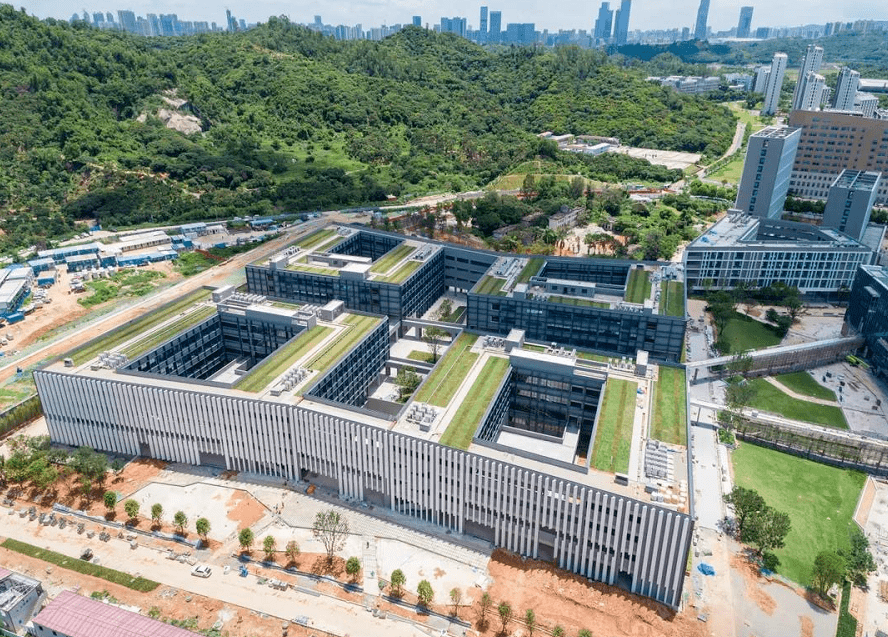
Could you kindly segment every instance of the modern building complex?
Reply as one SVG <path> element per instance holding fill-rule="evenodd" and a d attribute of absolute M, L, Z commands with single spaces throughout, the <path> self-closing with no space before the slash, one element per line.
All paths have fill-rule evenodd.
<path fill-rule="evenodd" d="M 871 212 L 875 200 L 880 179 L 882 173 L 844 170 L 833 184 L 829 192 L 824 212 L 822 227 L 834 228 L 846 234 L 859 241 L 863 239 L 868 226 Z"/>
<path fill-rule="evenodd" d="M 735 207 L 754 216 L 776 219 L 781 216 L 788 191 L 794 162 L 801 133 L 800 129 L 784 126 L 770 126 L 750 136 Z"/>
<path fill-rule="evenodd" d="M 173 302 L 70 353 L 34 373 L 53 441 L 127 454 L 300 480 L 678 606 L 693 529 L 687 465 L 647 485 L 615 483 L 613 475 L 590 470 L 589 460 L 600 424 L 598 406 L 611 376 L 655 382 L 656 369 L 642 352 L 634 366 L 575 350 L 577 343 L 635 360 L 639 350 L 673 361 L 681 354 L 685 301 L 672 269 L 589 259 L 528 258 L 476 251 L 365 230 L 326 228 L 305 237 L 287 251 L 249 268 L 249 294 L 228 287 Z M 404 334 L 419 334 L 433 326 L 450 333 L 446 354 L 434 364 L 395 354 Z M 465 322 L 431 322 L 421 317 L 430 304 L 428 294 L 467 289 Z M 415 367 L 423 379 L 412 400 L 399 403 L 393 377 L 401 366 Z M 624 301 L 628 279 L 654 281 L 643 304 Z M 679 295 L 669 305 L 681 317 L 663 315 L 657 304 L 662 288 Z M 473 400 L 459 405 L 461 383 Z M 270 285 L 275 301 L 256 291 Z"/>
<path fill-rule="evenodd" d="M 771 66 L 766 78 L 764 93 L 765 97 L 763 106 L 760 112 L 764 115 L 772 115 L 776 113 L 778 106 L 788 59 L 786 53 L 776 53 L 773 58 Z"/>
<path fill-rule="evenodd" d="M 812 110 L 819 107 L 824 86 L 823 77 L 818 74 L 822 64 L 824 49 L 812 44 L 807 47 L 806 53 L 802 60 L 797 83 L 793 93 L 792 110 Z"/>
<path fill-rule="evenodd" d="M 703 41 L 707 39 L 708 35 L 708 14 L 709 12 L 710 0 L 701 0 L 698 10 L 696 18 L 694 34 L 694 39 Z"/>
<path fill-rule="evenodd" d="M 17 633 L 23 629 L 44 598 L 45 592 L 40 581 L 0 567 L 0 627 L 12 633 Z"/>
<path fill-rule="evenodd" d="M 855 279 L 845 317 L 845 324 L 847 329 L 866 338 L 867 361 L 871 363 L 873 372 L 885 378 L 888 373 L 888 271 L 884 267 L 872 266 L 861 266 Z"/>
<path fill-rule="evenodd" d="M 788 122 L 791 127 L 802 128 L 790 182 L 790 193 L 805 198 L 826 199 L 830 188 L 844 169 L 885 173 L 888 169 L 888 120 L 866 118 L 851 113 L 827 111 L 792 111 Z M 888 203 L 888 180 L 881 180 L 877 190 L 876 203 Z"/>
<path fill-rule="evenodd" d="M 751 33 L 751 26 L 753 15 L 754 7 L 750 6 L 741 7 L 740 12 L 737 30 L 737 38 L 749 38 Z"/>
<path fill-rule="evenodd" d="M 809 224 L 758 218 L 733 209 L 729 214 L 686 248 L 683 258 L 688 293 L 722 289 L 732 289 L 741 284 L 763 287 L 779 282 L 797 287 L 804 296 L 811 298 L 832 298 L 840 292 L 850 290 L 858 266 L 873 263 L 874 254 L 871 248 L 834 229 L 817 227 Z"/>

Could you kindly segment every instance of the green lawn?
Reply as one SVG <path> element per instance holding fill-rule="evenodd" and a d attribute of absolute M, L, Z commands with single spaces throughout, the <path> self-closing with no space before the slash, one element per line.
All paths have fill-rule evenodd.
<path fill-rule="evenodd" d="M 732 159 L 719 169 L 706 175 L 707 179 L 720 182 L 726 182 L 730 185 L 737 185 L 741 178 L 746 154 L 744 149 L 739 149 L 732 157 Z"/>
<path fill-rule="evenodd" d="M 516 283 L 525 283 L 529 282 L 530 278 L 538 274 L 545 260 L 543 258 L 535 257 L 530 259 L 517 278 Z"/>
<path fill-rule="evenodd" d="M 237 382 L 233 387 L 248 392 L 259 392 L 266 388 L 271 381 L 276 378 L 312 349 L 331 332 L 333 328 L 316 325 L 310 329 L 301 333 L 292 341 L 268 357 Z"/>
<path fill-rule="evenodd" d="M 506 280 L 487 275 L 478 282 L 475 287 L 475 293 L 482 294 L 502 296 L 507 295 L 501 290 Z"/>
<path fill-rule="evenodd" d="M 302 259 L 287 266 L 287 270 L 296 271 L 308 272 L 313 274 L 317 274 L 331 276 L 338 276 L 339 272 L 338 270 L 321 266 L 315 266 L 309 265 Z"/>
<path fill-rule="evenodd" d="M 376 278 L 375 280 L 380 282 L 395 283 L 400 284 L 407 280 L 423 263 L 419 261 L 407 261 L 393 273 L 384 277 Z"/>
<path fill-rule="evenodd" d="M 779 375 L 775 377 L 778 382 L 797 393 L 824 400 L 835 402 L 836 398 L 835 393 L 822 385 L 806 371 L 801 371 L 792 373 Z"/>
<path fill-rule="evenodd" d="M 642 269 L 632 268 L 630 274 L 626 290 L 625 300 L 632 303 L 643 304 L 644 300 L 650 298 L 651 288 L 650 274 Z"/>
<path fill-rule="evenodd" d="M 666 281 L 661 289 L 660 308 L 660 313 L 669 316 L 682 318 L 685 317 L 684 300 L 684 288 L 683 283 L 675 281 Z"/>
<path fill-rule="evenodd" d="M 782 338 L 769 326 L 742 314 L 735 312 L 733 318 L 729 320 L 723 331 L 719 336 L 719 340 L 726 341 L 730 347 L 730 353 L 738 353 L 749 350 L 754 350 L 777 345 L 781 342 Z"/>
<path fill-rule="evenodd" d="M 372 316 L 352 315 L 344 322 L 351 327 L 328 348 L 308 363 L 307 367 L 314 370 L 323 372 L 330 368 L 338 359 L 351 349 L 379 323 L 379 319 Z"/>
<path fill-rule="evenodd" d="M 298 241 L 297 245 L 306 250 L 310 249 L 318 245 L 330 237 L 337 232 L 336 229 L 331 228 L 328 228 L 315 231 Z"/>
<path fill-rule="evenodd" d="M 131 360 L 132 360 L 149 351 L 187 329 L 195 326 L 217 313 L 216 306 L 202 306 L 192 310 L 184 316 L 170 323 L 162 328 L 131 344 L 121 351 Z"/>
<path fill-rule="evenodd" d="M 415 397 L 416 401 L 443 407 L 449 403 L 477 359 L 478 355 L 469 351 L 477 340 L 478 336 L 463 332 L 459 337 L 449 348 L 446 354 L 437 364 Z"/>
<path fill-rule="evenodd" d="M 606 303 L 597 302 L 586 299 L 576 298 L 553 295 L 548 297 L 548 301 L 576 306 L 601 308 L 607 309 L 611 306 Z"/>
<path fill-rule="evenodd" d="M 747 382 L 754 388 L 748 404 L 749 407 L 778 414 L 790 419 L 802 421 L 840 429 L 848 429 L 842 410 L 837 406 L 822 405 L 793 398 L 765 380 L 758 377 Z"/>
<path fill-rule="evenodd" d="M 380 259 L 375 262 L 371 268 L 371 272 L 379 274 L 385 274 L 396 264 L 405 258 L 415 250 L 415 247 L 405 244 L 401 244 L 381 257 Z"/>
<path fill-rule="evenodd" d="M 497 357 L 491 357 L 486 362 L 477 378 L 440 440 L 442 445 L 463 449 L 468 449 L 479 424 L 495 395 L 496 390 L 510 366 L 509 360 Z"/>
<path fill-rule="evenodd" d="M 137 591 L 145 593 L 152 591 L 157 588 L 160 583 L 140 577 L 134 577 L 126 573 L 94 564 L 90 562 L 73 557 L 68 556 L 12 539 L 6 539 L 0 546 L 13 551 L 45 561 L 65 569 L 100 578 L 113 583 L 118 584 Z"/>
<path fill-rule="evenodd" d="M 427 351 L 413 350 L 408 355 L 408 359 L 420 361 L 430 363 L 432 363 L 434 357 L 432 353 Z"/>
<path fill-rule="evenodd" d="M 599 410 L 598 425 L 592 452 L 591 466 L 597 469 L 614 473 L 624 473 L 628 471 L 636 399 L 637 383 L 610 377 L 607 382 L 603 399 Z"/>
<path fill-rule="evenodd" d="M 669 443 L 681 445 L 687 445 L 687 422 L 685 370 L 660 365 L 659 370 L 659 377 L 655 389 L 651 438 Z"/>
<path fill-rule="evenodd" d="M 822 550 L 835 550 L 846 546 L 849 529 L 853 523 L 851 519 L 865 480 L 865 475 L 859 472 L 839 469 L 744 442 L 732 455 L 736 484 L 757 490 L 769 505 L 788 514 L 791 520 L 792 528 L 786 539 L 786 547 L 775 552 L 781 561 L 778 572 L 803 585 L 810 584 L 810 572 L 814 557 Z"/>
<path fill-rule="evenodd" d="M 182 312 L 191 305 L 208 299 L 212 291 L 205 289 L 199 289 L 187 295 L 163 309 L 148 313 L 139 319 L 126 325 L 110 333 L 106 337 L 84 345 L 68 353 L 67 356 L 72 358 L 77 366 L 86 362 L 97 356 L 101 352 L 111 350 L 126 341 L 153 328 L 173 316 Z"/>

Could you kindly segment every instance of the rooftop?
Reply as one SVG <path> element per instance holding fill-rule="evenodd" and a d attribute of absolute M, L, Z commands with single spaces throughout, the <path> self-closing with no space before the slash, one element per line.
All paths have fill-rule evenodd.
<path fill-rule="evenodd" d="M 831 186 L 871 192 L 877 189 L 882 173 L 870 171 L 862 171 L 845 169 Z"/>
<path fill-rule="evenodd" d="M 754 137 L 770 139 L 785 139 L 797 132 L 801 130 L 800 128 L 784 126 L 769 126 L 751 135 Z"/>
<path fill-rule="evenodd" d="M 836 230 L 803 223 L 763 219 L 759 217 L 746 214 L 738 210 L 729 210 L 728 214 L 690 244 L 688 248 L 729 248 L 737 246 L 750 247 L 760 246 L 775 249 L 821 248 L 826 249 L 843 248 L 867 250 L 868 248 L 850 237 Z"/>

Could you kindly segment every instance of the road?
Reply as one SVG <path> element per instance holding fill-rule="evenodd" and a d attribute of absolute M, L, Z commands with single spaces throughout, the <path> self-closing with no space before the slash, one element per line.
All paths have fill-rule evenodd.
<path fill-rule="evenodd" d="M 164 304 L 175 298 L 207 285 L 212 286 L 217 285 L 248 264 L 281 249 L 294 240 L 294 236 L 310 231 L 326 223 L 327 219 L 323 218 L 286 229 L 283 236 L 265 243 L 253 250 L 235 256 L 225 262 L 158 292 L 134 304 L 122 308 L 110 314 L 101 316 L 72 333 L 63 334 L 48 344 L 19 358 L 14 359 L 0 366 L 0 383 L 13 375 L 17 368 L 29 368 L 49 357 L 60 355 L 82 344 Z"/>

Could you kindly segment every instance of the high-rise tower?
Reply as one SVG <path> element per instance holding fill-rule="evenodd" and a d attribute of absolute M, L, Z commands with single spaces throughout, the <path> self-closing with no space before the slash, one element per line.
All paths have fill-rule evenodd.
<path fill-rule="evenodd" d="M 501 11 L 491 11 L 489 15 L 489 28 L 487 38 L 488 42 L 496 43 L 500 41 L 501 35 Z"/>
<path fill-rule="evenodd" d="M 701 0 L 698 10 L 694 34 L 694 38 L 698 40 L 707 40 L 707 25 L 710 0 Z"/>
<path fill-rule="evenodd" d="M 478 39 L 479 43 L 483 43 L 487 41 L 488 21 L 488 6 L 481 6 L 480 11 L 480 18 Z"/>
<path fill-rule="evenodd" d="M 618 46 L 626 45 L 628 38 L 629 23 L 631 8 L 631 0 L 622 0 L 620 7 L 616 12 L 614 31 L 614 43 Z"/>
<path fill-rule="evenodd" d="M 761 110 L 762 115 L 773 115 L 776 111 L 779 104 L 781 90 L 788 60 L 788 56 L 784 53 L 776 53 L 773 58 L 771 68 L 766 80 L 764 105 Z"/>
<path fill-rule="evenodd" d="M 838 76 L 836 90 L 832 102 L 832 107 L 837 110 L 850 111 L 854 109 L 854 104 L 859 85 L 860 73 L 847 67 L 843 67 Z"/>
<path fill-rule="evenodd" d="M 810 72 L 811 73 L 817 74 L 821 68 L 823 57 L 823 48 L 812 44 L 807 47 L 806 53 L 802 60 L 799 76 L 793 95 L 792 110 L 800 110 L 809 92 L 806 86 Z"/>
<path fill-rule="evenodd" d="M 610 3 L 606 1 L 602 3 L 598 13 L 598 17 L 595 22 L 594 29 L 594 37 L 599 40 L 607 41 L 611 38 L 613 23 L 613 12 L 610 8 Z"/>
<path fill-rule="evenodd" d="M 751 24 L 753 15 L 754 7 L 750 6 L 741 7 L 736 37 L 739 38 L 749 38 L 751 31 Z"/>

